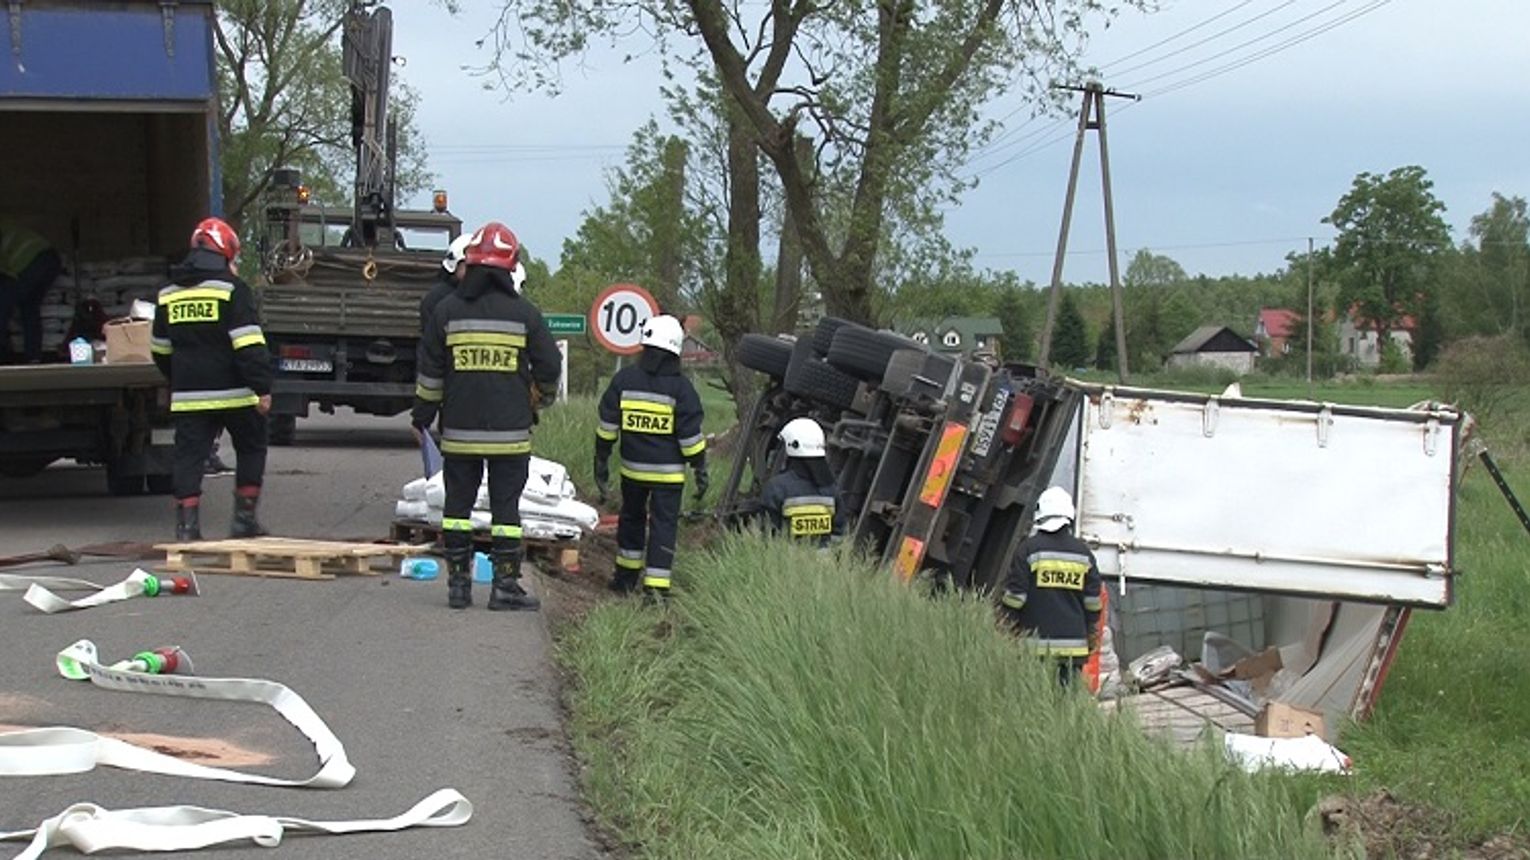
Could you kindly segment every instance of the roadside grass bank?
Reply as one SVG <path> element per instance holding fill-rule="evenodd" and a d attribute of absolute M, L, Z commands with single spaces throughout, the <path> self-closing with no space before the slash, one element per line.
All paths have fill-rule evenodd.
<path fill-rule="evenodd" d="M 1054 678 L 995 627 L 989 604 L 967 598 L 928 599 L 862 561 L 753 536 L 728 536 L 680 557 L 679 595 L 659 609 L 628 600 L 601 605 L 562 637 L 558 655 L 575 678 L 570 694 L 573 742 L 586 767 L 585 788 L 600 817 L 638 856 L 788 858 L 935 857 L 1316 857 L 1331 852 L 1304 817 L 1325 784 L 1320 780 L 1244 774 L 1211 751 L 1187 756 L 1148 739 L 1126 719 L 1100 713 L 1090 698 L 1056 689 Z"/>

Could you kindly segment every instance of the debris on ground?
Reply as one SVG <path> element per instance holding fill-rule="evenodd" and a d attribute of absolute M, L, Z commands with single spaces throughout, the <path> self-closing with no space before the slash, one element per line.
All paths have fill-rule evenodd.
<path fill-rule="evenodd" d="M 1331 795 L 1320 800 L 1310 814 L 1322 829 L 1323 834 L 1342 848 L 1349 847 L 1366 857 L 1399 860 L 1530 860 L 1530 845 L 1514 834 L 1502 834 L 1465 846 L 1450 836 L 1454 823 L 1449 815 L 1441 810 L 1399 801 L 1383 788 L 1369 795 Z"/>
<path fill-rule="evenodd" d="M 564 465 L 534 456 L 530 460 L 529 476 L 520 499 L 521 524 L 526 539 L 552 541 L 573 541 L 596 529 L 599 514 L 594 507 L 577 500 L 575 487 Z M 426 523 L 438 527 L 443 517 L 445 491 L 442 473 L 438 472 L 428 478 L 417 479 L 406 484 L 395 507 L 395 516 L 400 520 Z M 475 530 L 487 531 L 492 524 L 486 475 L 479 488 L 470 517 Z"/>

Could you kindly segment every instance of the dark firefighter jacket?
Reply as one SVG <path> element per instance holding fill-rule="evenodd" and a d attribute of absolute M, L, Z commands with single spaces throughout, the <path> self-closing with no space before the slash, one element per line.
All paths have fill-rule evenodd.
<path fill-rule="evenodd" d="M 422 297 L 419 308 L 422 337 L 429 328 L 434 310 L 441 301 L 455 292 L 458 285 L 455 275 L 442 269 L 436 281 L 428 292 Z"/>
<path fill-rule="evenodd" d="M 705 466 L 705 439 L 702 433 L 703 410 L 698 394 L 690 381 L 681 374 L 679 357 L 655 348 L 645 348 L 638 363 L 624 368 L 614 376 L 599 404 L 596 450 L 598 460 L 607 458 L 611 447 L 620 437 L 621 477 L 648 484 L 684 484 L 686 462 L 699 469 Z"/>
<path fill-rule="evenodd" d="M 536 306 L 514 294 L 510 274 L 494 267 L 472 267 L 459 288 L 436 304 L 423 343 L 412 421 L 418 427 L 428 427 L 440 411 L 442 427 L 441 453 L 451 456 L 503 456 L 529 454 L 534 412 L 531 387 L 537 387 L 544 405 L 556 398 L 561 356 Z"/>
<path fill-rule="evenodd" d="M 761 493 L 760 505 L 775 529 L 795 538 L 826 544 L 831 536 L 843 534 L 841 518 L 838 514 L 837 488 L 823 458 L 791 460 L 786 470 L 770 479 Z"/>
<path fill-rule="evenodd" d="M 171 383 L 171 412 L 181 413 L 254 407 L 259 397 L 270 393 L 273 373 L 270 354 L 258 323 L 252 290 L 241 280 L 230 273 L 224 258 L 212 251 L 196 248 L 172 273 L 172 283 L 161 289 L 151 333 L 151 351 L 156 364 Z"/>
<path fill-rule="evenodd" d="M 1038 531 L 1022 542 L 1013 558 L 1001 601 L 1015 626 L 1034 637 L 1031 643 L 1042 653 L 1062 657 L 1083 657 L 1089 654 L 1091 641 L 1101 609 L 1100 580 L 1095 559 L 1086 545 L 1065 528 L 1055 532 Z"/>

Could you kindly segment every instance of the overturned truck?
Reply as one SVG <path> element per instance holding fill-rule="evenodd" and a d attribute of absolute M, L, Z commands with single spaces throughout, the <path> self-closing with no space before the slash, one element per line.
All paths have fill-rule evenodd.
<path fill-rule="evenodd" d="M 1219 643 L 1213 669 L 1233 656 L 1255 656 L 1264 673 L 1243 686 L 1225 685 L 1205 671 L 1183 673 L 1195 696 L 1175 700 L 1174 709 L 1232 731 L 1248 731 L 1260 704 L 1274 700 L 1324 714 L 1327 734 L 1370 713 L 1413 608 L 1443 609 L 1452 602 L 1454 496 L 1461 415 L 1436 403 L 1405 410 L 1241 397 L 1235 389 L 1213 395 L 1081 383 L 1023 364 L 996 365 L 937 353 L 900 335 L 830 319 L 795 339 L 748 335 L 739 344 L 741 362 L 771 378 L 746 421 L 740 452 L 720 498 L 718 514 L 726 521 L 747 514 L 764 481 L 784 463 L 775 435 L 786 421 L 807 414 L 824 424 L 850 538 L 905 580 L 925 577 L 937 586 L 992 593 L 1002 583 L 1017 544 L 1029 533 L 1035 498 L 1050 485 L 1064 486 L 1078 501 L 1077 534 L 1093 547 L 1109 589 L 1110 641 L 1123 664 L 1167 644 L 1179 654 L 1199 658 L 1209 642 Z"/>

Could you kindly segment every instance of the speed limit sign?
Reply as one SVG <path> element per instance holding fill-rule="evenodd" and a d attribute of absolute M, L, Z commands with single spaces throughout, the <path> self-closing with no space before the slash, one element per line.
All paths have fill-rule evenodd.
<path fill-rule="evenodd" d="M 598 342 L 608 350 L 619 355 L 630 355 L 641 351 L 640 337 L 643 324 L 659 312 L 658 304 L 646 290 L 633 284 L 614 284 L 602 292 L 596 299 L 590 311 L 590 328 Z"/>

